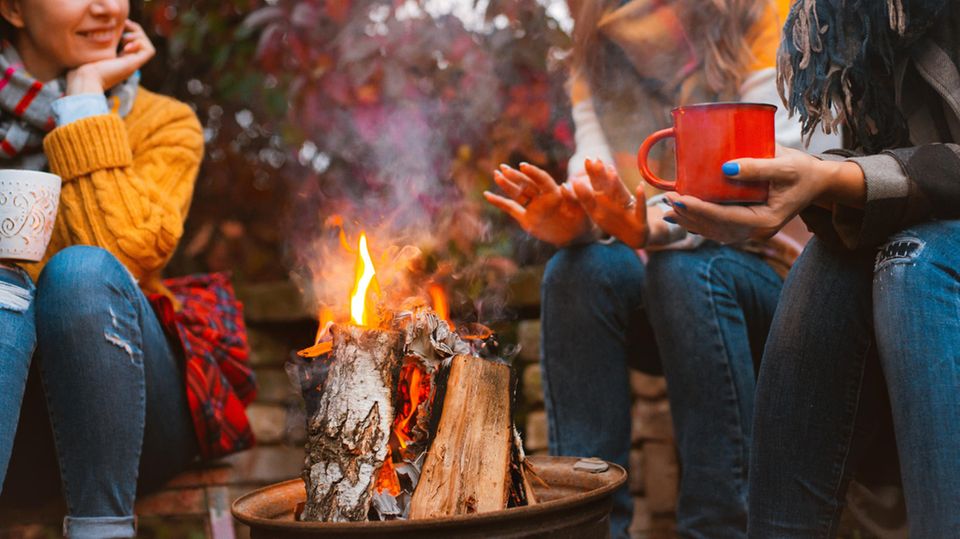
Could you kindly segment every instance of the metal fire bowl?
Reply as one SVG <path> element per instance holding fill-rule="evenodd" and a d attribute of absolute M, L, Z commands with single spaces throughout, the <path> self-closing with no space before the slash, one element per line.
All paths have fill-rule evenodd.
<path fill-rule="evenodd" d="M 388 535 L 392 538 L 541 538 L 576 539 L 609 537 L 609 516 L 612 505 L 612 495 L 626 480 L 627 475 L 622 467 L 610 463 L 608 470 L 598 473 L 577 470 L 573 467 L 580 459 L 572 457 L 529 457 L 537 473 L 547 486 L 532 481 L 540 504 L 485 513 L 433 519 L 335 523 L 294 521 L 294 513 L 297 503 L 305 501 L 305 488 L 301 479 L 290 480 L 253 491 L 238 498 L 231 507 L 234 517 L 251 528 L 251 539 L 380 537 Z"/>

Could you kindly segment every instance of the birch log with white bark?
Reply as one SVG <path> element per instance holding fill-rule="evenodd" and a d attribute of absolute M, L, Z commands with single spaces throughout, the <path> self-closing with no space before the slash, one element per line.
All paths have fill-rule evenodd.
<path fill-rule="evenodd" d="M 317 410 L 308 420 L 308 435 L 303 476 L 308 497 L 300 520 L 338 522 L 367 520 L 374 487 L 379 469 L 389 454 L 388 442 L 394 415 L 392 400 L 400 357 L 400 336 L 397 332 L 338 324 L 333 329 L 333 347 L 330 357 L 330 367 Z"/>

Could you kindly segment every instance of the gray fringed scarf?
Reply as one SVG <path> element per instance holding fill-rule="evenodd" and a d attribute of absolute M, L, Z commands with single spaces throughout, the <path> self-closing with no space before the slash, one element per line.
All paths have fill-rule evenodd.
<path fill-rule="evenodd" d="M 948 0 L 795 0 L 785 25 L 778 57 L 778 89 L 790 111 L 799 113 L 805 134 L 810 134 L 820 121 L 826 133 L 834 132 L 840 124 L 847 128 L 857 144 L 872 152 L 902 144 L 907 138 L 906 123 L 896 105 L 893 78 L 895 55 L 907 49 L 935 23 Z"/>

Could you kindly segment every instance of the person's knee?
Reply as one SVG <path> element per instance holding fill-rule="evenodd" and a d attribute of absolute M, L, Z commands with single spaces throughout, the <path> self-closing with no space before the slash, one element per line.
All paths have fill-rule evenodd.
<path fill-rule="evenodd" d="M 879 303 L 888 300 L 908 302 L 923 295 L 924 288 L 935 287 L 938 281 L 949 283 L 954 282 L 951 260 L 944 260 L 944 246 L 938 244 L 937 227 L 921 225 L 901 232 L 891 237 L 888 242 L 878 248 L 874 262 L 874 296 Z"/>
<path fill-rule="evenodd" d="M 593 243 L 561 249 L 551 258 L 546 267 L 542 282 L 542 291 L 545 296 L 560 294 L 566 295 L 575 294 L 581 295 L 586 299 L 594 297 L 603 290 L 620 290 L 642 287 L 644 267 L 635 251 L 620 243 L 606 244 Z"/>
<path fill-rule="evenodd" d="M 708 295 L 711 287 L 721 287 L 727 284 L 728 273 L 722 256 L 713 249 L 702 248 L 694 250 L 680 250 L 660 251 L 651 254 L 647 267 L 645 298 L 652 304 L 662 301 L 698 301 L 703 294 L 698 294 L 698 291 Z"/>
<path fill-rule="evenodd" d="M 110 252 L 98 247 L 77 245 L 69 247 L 59 252 L 51 258 L 42 271 L 37 284 L 37 301 L 38 317 L 50 309 L 55 309 L 59 312 L 83 305 L 94 303 L 91 299 L 98 297 L 110 289 L 119 290 L 135 286 L 133 278 L 127 269 Z"/>

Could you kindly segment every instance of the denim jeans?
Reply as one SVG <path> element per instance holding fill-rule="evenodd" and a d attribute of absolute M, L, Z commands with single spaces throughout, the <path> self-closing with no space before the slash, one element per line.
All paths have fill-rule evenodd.
<path fill-rule="evenodd" d="M 21 341 L 21 347 L 6 353 L 18 364 L 29 364 L 30 344 L 35 339 L 37 360 L 50 415 L 68 513 L 63 523 L 67 537 L 132 537 L 136 533 L 133 507 L 138 484 L 157 484 L 187 466 L 198 452 L 185 394 L 181 360 L 172 347 L 144 295 L 124 266 L 111 253 L 97 247 L 73 246 L 58 253 L 47 263 L 36 285 L 32 320 L 28 311 L 0 310 L 0 325 Z M 26 373 L 20 369 L 14 378 L 3 372 L 0 382 L 6 387 L 21 387 Z M 15 422 L 19 404 L 0 410 L 0 427 Z M 0 281 L 29 287 L 29 282 L 16 282 L 24 276 L 8 271 L 0 275 Z M 8 455 L 12 436 L 3 431 L 0 449 Z"/>
<path fill-rule="evenodd" d="M 960 225 L 960 221 L 941 221 L 918 225 L 895 235 L 874 253 L 833 252 L 816 240 L 810 243 L 787 279 L 765 352 L 758 384 L 751 468 L 749 533 L 751 537 L 835 537 L 847 485 L 863 459 L 871 455 L 875 432 L 889 401 L 900 464 L 911 538 L 960 537 L 960 397 Z"/>
<path fill-rule="evenodd" d="M 543 282 L 542 325 L 542 367 L 552 455 L 598 456 L 626 467 L 630 448 L 630 392 L 627 366 L 648 363 L 658 349 L 667 381 L 682 466 L 681 492 L 678 507 L 678 534 L 687 537 L 743 537 L 746 530 L 746 468 L 754 378 L 754 357 L 758 357 L 780 290 L 780 278 L 759 257 L 712 243 L 695 250 L 653 253 L 646 269 L 634 251 L 621 243 L 584 245 L 561 250 L 549 261 Z M 626 537 L 632 514 L 632 501 L 626 487 L 616 494 L 611 521 L 612 537 Z M 656 334 L 656 344 L 642 332 L 648 318 Z"/>
<path fill-rule="evenodd" d="M 19 269 L 11 266 L 0 266 L 0 490 L 11 454 L 32 355 L 36 347 L 35 310 L 33 299 L 35 292 L 34 284 L 26 273 Z"/>

